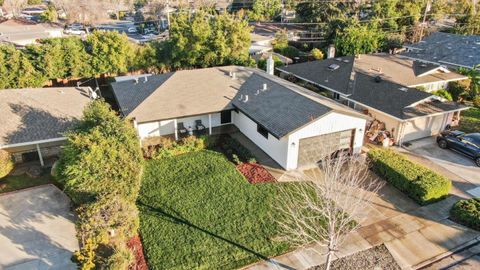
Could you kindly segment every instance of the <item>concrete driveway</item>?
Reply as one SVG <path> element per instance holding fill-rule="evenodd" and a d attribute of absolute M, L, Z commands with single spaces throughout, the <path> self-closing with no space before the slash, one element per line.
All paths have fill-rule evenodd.
<path fill-rule="evenodd" d="M 78 250 L 78 243 L 75 230 L 74 217 L 70 210 L 70 199 L 54 185 L 45 185 L 16 192 L 0 195 L 0 269 L 10 270 L 29 269 L 76 269 L 76 265 L 70 261 L 73 251 Z"/>
<path fill-rule="evenodd" d="M 412 145 L 406 148 L 413 153 L 427 158 L 442 167 L 471 183 L 476 185 L 480 185 L 480 167 L 476 166 L 473 160 L 463 155 L 448 149 L 442 149 L 437 145 L 434 137 L 430 137 L 412 142 Z"/>

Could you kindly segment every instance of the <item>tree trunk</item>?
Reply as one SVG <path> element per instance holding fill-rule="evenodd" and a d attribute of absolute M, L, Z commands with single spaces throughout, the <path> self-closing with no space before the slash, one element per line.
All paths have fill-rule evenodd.
<path fill-rule="evenodd" d="M 333 252 L 334 254 L 333 250 L 329 250 L 328 255 L 327 253 L 326 269 L 326 270 L 330 270 L 331 265 L 333 256 Z"/>

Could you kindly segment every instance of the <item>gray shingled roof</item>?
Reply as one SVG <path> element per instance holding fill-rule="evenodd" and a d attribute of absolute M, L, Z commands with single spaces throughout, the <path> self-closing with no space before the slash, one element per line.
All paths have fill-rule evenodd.
<path fill-rule="evenodd" d="M 81 88 L 65 87 L 63 88 L 12 89 L 0 90 L 0 147 L 15 144 L 52 139 L 60 138 L 64 136 L 63 134 L 73 127 L 82 116 L 83 110 L 90 100 L 87 88 Z"/>
<path fill-rule="evenodd" d="M 412 51 L 402 53 L 402 55 L 410 58 L 417 59 L 443 64 L 468 67 L 470 68 L 476 65 L 480 64 L 480 36 L 465 36 L 454 34 L 440 32 L 436 32 L 417 43 L 404 46 Z"/>
<path fill-rule="evenodd" d="M 281 138 L 293 131 L 319 118 L 332 110 L 332 108 L 314 101 L 282 85 L 254 72 L 242 85 L 234 100 L 232 101 L 234 106 L 270 132 L 274 137 Z M 267 84 L 267 90 L 263 91 L 263 84 Z M 248 95 L 248 102 L 244 101 Z"/>

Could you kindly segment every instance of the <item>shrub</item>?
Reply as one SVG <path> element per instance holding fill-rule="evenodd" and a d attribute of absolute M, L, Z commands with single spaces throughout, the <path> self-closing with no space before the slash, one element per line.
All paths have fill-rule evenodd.
<path fill-rule="evenodd" d="M 279 53 L 283 55 L 292 59 L 300 56 L 300 51 L 295 47 L 291 46 L 287 46 L 286 48 L 279 50 L 275 50 Z"/>
<path fill-rule="evenodd" d="M 447 89 L 450 94 L 451 94 L 453 101 L 457 101 L 467 93 L 469 88 L 470 82 L 469 80 L 464 80 L 460 81 L 450 82 Z"/>
<path fill-rule="evenodd" d="M 466 200 L 461 200 L 455 203 L 450 211 L 450 218 L 456 222 L 476 230 L 480 230 L 480 197 L 476 197 L 478 198 L 474 198 Z"/>
<path fill-rule="evenodd" d="M 445 89 L 442 89 L 438 90 L 432 93 L 433 94 L 437 96 L 441 97 L 449 101 L 452 101 L 453 99 L 452 94 L 446 90 Z"/>
<path fill-rule="evenodd" d="M 14 164 L 11 156 L 10 153 L 9 153 L 4 150 L 0 150 L 0 178 L 2 178 L 6 176 L 10 173 L 14 166 Z"/>
<path fill-rule="evenodd" d="M 368 156 L 372 163 L 372 168 L 375 173 L 409 196 L 418 203 L 422 205 L 428 204 L 445 198 L 448 194 L 451 187 L 451 181 L 445 177 L 436 173 L 429 169 L 412 162 L 403 156 L 390 149 L 375 149 L 368 152 Z"/>
<path fill-rule="evenodd" d="M 220 146 L 221 147 L 223 152 L 227 155 L 228 158 L 238 164 L 240 163 L 247 162 L 254 163 L 256 162 L 255 158 L 251 152 L 239 142 L 233 138 L 229 136 L 224 136 L 221 141 Z"/>
<path fill-rule="evenodd" d="M 480 95 L 476 96 L 473 100 L 473 105 L 478 108 L 480 108 Z"/>
<path fill-rule="evenodd" d="M 320 49 L 316 48 L 314 48 L 311 50 L 311 54 L 314 59 L 319 60 L 323 59 L 324 58 L 324 54 L 323 53 Z"/>
<path fill-rule="evenodd" d="M 179 142 L 169 139 L 164 139 L 159 145 L 155 146 L 155 150 L 152 151 L 151 157 L 154 159 L 162 159 L 168 157 L 170 157 L 187 153 L 199 151 L 205 149 L 207 144 L 205 137 L 200 137 L 190 136 L 180 140 Z"/>

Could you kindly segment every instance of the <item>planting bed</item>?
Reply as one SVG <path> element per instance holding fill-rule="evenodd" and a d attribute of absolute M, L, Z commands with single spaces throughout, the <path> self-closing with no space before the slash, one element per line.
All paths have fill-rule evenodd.
<path fill-rule="evenodd" d="M 237 169 L 242 173 L 251 184 L 261 183 L 268 182 L 274 182 L 277 180 L 268 172 L 269 171 L 259 164 L 255 163 L 242 163 L 238 165 L 237 164 Z"/>

